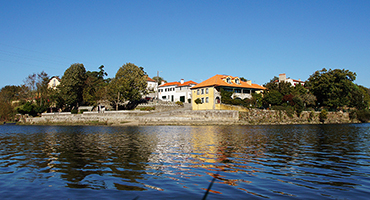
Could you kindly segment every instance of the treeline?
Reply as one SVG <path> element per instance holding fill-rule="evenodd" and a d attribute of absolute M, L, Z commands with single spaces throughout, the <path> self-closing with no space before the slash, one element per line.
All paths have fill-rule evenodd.
<path fill-rule="evenodd" d="M 96 106 L 101 101 L 109 102 L 117 109 L 133 109 L 139 102 L 143 94 L 147 94 L 147 75 L 143 68 L 135 65 L 131 63 L 127 63 L 120 67 L 114 78 L 107 78 L 107 74 L 104 70 L 104 65 L 100 66 L 98 71 L 86 71 L 83 64 L 76 63 L 71 65 L 64 73 L 56 89 L 49 88 L 48 85 L 50 78 L 46 72 L 42 72 L 38 74 L 31 74 L 24 80 L 24 84 L 17 86 L 5 86 L 0 91 L 0 121 L 12 121 L 17 113 L 35 116 L 50 109 L 66 111 L 74 111 L 80 106 Z"/>
<path fill-rule="evenodd" d="M 242 105 L 246 107 L 260 107 L 278 110 L 284 110 L 288 113 L 300 116 L 301 112 L 305 110 L 314 110 L 339 111 L 339 110 L 351 112 L 351 118 L 357 118 L 364 122 L 370 120 L 369 104 L 370 102 L 370 89 L 363 86 L 355 84 L 356 73 L 346 70 L 335 69 L 333 70 L 324 69 L 317 71 L 310 76 L 304 85 L 299 84 L 293 87 L 289 82 L 279 82 L 276 76 L 263 86 L 268 89 L 262 94 L 253 94 L 253 99 L 243 99 L 245 100 L 231 98 L 232 94 L 223 90 L 221 93 L 223 103 L 238 105 Z"/>

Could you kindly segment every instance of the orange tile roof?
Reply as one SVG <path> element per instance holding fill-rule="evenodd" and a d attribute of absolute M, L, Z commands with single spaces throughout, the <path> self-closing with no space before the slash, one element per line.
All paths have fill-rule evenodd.
<path fill-rule="evenodd" d="M 197 83 L 193 81 L 189 80 L 191 81 L 184 82 L 182 85 L 180 82 L 172 82 L 166 83 L 162 85 L 158 86 L 160 87 L 173 86 L 190 86 L 190 84 L 192 84 L 196 85 Z"/>
<path fill-rule="evenodd" d="M 197 83 L 193 81 L 189 80 L 191 81 L 183 82 L 185 83 L 178 85 L 181 86 L 190 86 L 191 84 L 196 85 Z"/>
<path fill-rule="evenodd" d="M 164 84 L 163 84 L 158 87 L 162 87 L 169 86 L 176 85 L 174 86 L 181 84 L 178 82 L 169 82 Z"/>
<path fill-rule="evenodd" d="M 147 76 L 147 81 L 153 82 L 157 82 L 151 78 Z"/>
<path fill-rule="evenodd" d="M 250 84 L 246 82 L 240 81 L 240 84 L 238 84 L 232 81 L 230 84 L 223 80 L 230 76 L 231 80 L 234 80 L 239 77 L 235 77 L 226 75 L 216 75 L 212 77 L 202 82 L 191 88 L 192 89 L 193 89 L 212 86 L 217 87 L 217 86 L 230 87 L 242 88 L 255 89 L 262 90 L 266 89 L 266 88 L 257 84 Z"/>

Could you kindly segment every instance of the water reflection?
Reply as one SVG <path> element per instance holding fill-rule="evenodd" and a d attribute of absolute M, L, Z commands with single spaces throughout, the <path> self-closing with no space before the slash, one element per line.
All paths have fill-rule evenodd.
<path fill-rule="evenodd" d="M 355 193 L 357 199 L 365 198 L 369 193 L 370 179 L 368 174 L 370 155 L 369 125 L 331 125 L 257 126 L 197 126 L 121 127 L 94 127 L 30 126 L 20 127 L 16 126 L 0 127 L 0 178 L 7 183 L 0 183 L 0 196 L 7 195 L 14 197 L 7 192 L 18 185 L 29 186 L 32 190 L 23 189 L 25 195 L 36 189 L 51 188 L 65 192 L 65 197 L 70 197 L 67 188 L 83 190 L 133 192 L 142 197 L 150 196 L 154 192 L 161 192 L 157 198 L 201 198 L 214 177 L 215 181 L 209 198 L 266 198 L 287 197 L 310 198 L 348 198 Z M 49 198 L 48 194 L 39 194 L 41 198 Z"/>

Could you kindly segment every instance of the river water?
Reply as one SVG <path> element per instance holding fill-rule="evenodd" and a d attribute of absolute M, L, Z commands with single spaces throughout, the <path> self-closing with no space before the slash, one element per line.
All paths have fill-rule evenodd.
<path fill-rule="evenodd" d="M 130 127 L 86 126 L 0 126 L 0 199 L 202 199 L 210 186 L 207 199 L 370 199 L 370 124 L 347 124 L 345 125 L 295 125 L 273 126 L 152 126 Z"/>

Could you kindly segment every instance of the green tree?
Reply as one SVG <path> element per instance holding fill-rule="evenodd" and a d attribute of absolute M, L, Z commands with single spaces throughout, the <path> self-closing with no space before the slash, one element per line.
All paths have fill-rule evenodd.
<path fill-rule="evenodd" d="M 354 86 L 351 93 L 350 94 L 350 106 L 353 107 L 358 108 L 356 109 L 361 110 L 369 108 L 370 97 L 368 93 L 367 92 L 368 89 L 362 86 L 358 85 L 354 85 Z"/>
<path fill-rule="evenodd" d="M 252 105 L 255 105 L 257 107 L 261 107 L 263 102 L 263 98 L 262 93 L 252 93 L 252 97 L 251 101 Z"/>
<path fill-rule="evenodd" d="M 43 71 L 41 73 L 37 74 L 36 85 L 37 97 L 37 102 L 39 107 L 43 107 L 47 108 L 48 106 L 48 101 L 47 101 L 49 94 L 50 90 L 48 88 L 49 79 L 50 79 L 47 73 Z"/>
<path fill-rule="evenodd" d="M 320 122 L 324 123 L 327 118 L 328 113 L 327 110 L 324 109 L 320 112 L 319 117 Z"/>
<path fill-rule="evenodd" d="M 273 91 L 268 91 L 268 92 L 264 94 L 264 99 L 263 97 L 264 101 L 268 104 L 275 105 L 280 105 L 282 103 L 283 95 L 277 90 L 271 90 Z"/>
<path fill-rule="evenodd" d="M 137 103 L 142 97 L 142 95 L 146 94 L 147 81 L 147 77 L 146 73 L 142 67 L 139 67 L 131 63 L 126 63 L 118 70 L 115 76 L 109 84 L 109 88 L 108 92 L 109 92 L 110 99 L 116 106 L 116 110 L 118 110 L 118 104 L 122 103 L 127 101 L 126 109 L 132 109 L 136 107 Z"/>
<path fill-rule="evenodd" d="M 284 96 L 292 94 L 295 87 L 292 87 L 291 83 L 283 81 L 281 82 L 279 82 L 278 87 L 278 91 Z"/>
<path fill-rule="evenodd" d="M 14 115 L 14 110 L 12 105 L 9 101 L 5 101 L 2 99 L 0 99 L 0 121 L 11 121 L 13 119 Z"/>
<path fill-rule="evenodd" d="M 311 92 L 317 97 L 317 102 L 324 106 L 328 106 L 328 107 L 337 109 L 339 107 L 349 105 L 351 96 L 350 95 L 354 87 L 354 83 L 353 82 L 356 78 L 356 74 L 348 70 L 342 70 L 338 69 L 330 70 L 332 69 L 326 70 L 325 68 L 320 71 L 316 71 L 315 73 L 311 75 L 306 83 L 306 87 L 308 87 Z"/>
<path fill-rule="evenodd" d="M 100 71 L 87 71 L 86 74 L 86 78 L 83 93 L 83 99 L 85 104 L 88 105 L 97 105 L 98 101 L 106 98 L 106 88 L 107 84 L 108 84 L 106 79 L 103 77 L 108 75 L 107 74 L 104 70 L 104 66 L 102 65 L 99 67 Z"/>
<path fill-rule="evenodd" d="M 232 104 L 232 98 L 233 92 L 224 90 L 222 87 L 220 90 L 221 99 L 221 103 L 226 104 Z"/>
<path fill-rule="evenodd" d="M 12 85 L 8 85 L 4 87 L 0 90 L 0 99 L 6 102 L 10 102 L 9 103 L 15 100 L 20 100 L 25 98 L 25 94 L 26 90 L 25 86 L 18 86 Z"/>
<path fill-rule="evenodd" d="M 166 83 L 167 81 L 162 78 L 164 77 L 160 77 L 156 76 L 151 79 L 155 80 L 158 84 L 159 85 L 161 85 L 162 81 Z"/>
<path fill-rule="evenodd" d="M 65 104 L 67 104 L 67 109 L 72 109 L 79 106 L 83 101 L 83 90 L 85 85 L 86 77 L 86 70 L 83 64 L 76 63 L 74 64 L 73 64 L 65 71 L 60 83 L 59 87 L 61 91 L 61 95 L 64 100 Z"/>
<path fill-rule="evenodd" d="M 264 85 L 265 88 L 266 86 L 267 90 L 271 91 L 274 90 L 278 90 L 278 84 L 279 78 L 275 76 L 267 83 L 265 84 Z"/>

